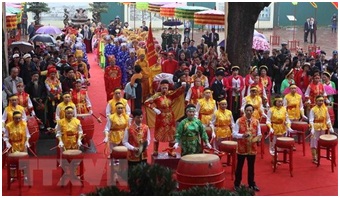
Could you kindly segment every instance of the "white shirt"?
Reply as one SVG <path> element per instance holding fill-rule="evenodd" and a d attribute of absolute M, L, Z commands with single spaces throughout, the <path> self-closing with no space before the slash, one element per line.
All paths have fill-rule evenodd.
<path fill-rule="evenodd" d="M 128 150 L 134 150 L 135 147 L 131 145 L 128 141 L 129 136 L 128 129 L 129 128 L 125 129 L 124 136 L 122 142 L 125 147 L 127 147 Z M 147 144 L 149 147 L 150 141 L 150 130 L 148 127 L 147 136 Z M 134 122 L 133 124 L 137 126 L 139 126 Z"/>
<path fill-rule="evenodd" d="M 236 79 L 233 77 L 232 78 L 232 87 L 235 88 L 240 88 L 240 83 L 241 85 L 240 78 Z M 237 95 L 235 91 L 233 91 L 232 94 L 232 96 L 236 96 Z"/>
<path fill-rule="evenodd" d="M 239 119 L 238 119 L 235 124 L 232 131 L 233 131 L 232 134 L 233 137 L 237 139 L 239 139 L 243 138 L 243 135 L 245 134 L 240 134 L 239 131 Z M 262 135 L 260 126 L 260 122 L 257 127 L 257 136 L 258 136 Z M 251 119 L 248 119 L 247 119 L 247 121 L 249 120 L 251 123 Z"/>

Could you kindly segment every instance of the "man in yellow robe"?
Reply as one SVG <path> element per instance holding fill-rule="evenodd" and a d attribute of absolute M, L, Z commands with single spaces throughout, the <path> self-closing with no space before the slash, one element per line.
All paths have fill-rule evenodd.
<path fill-rule="evenodd" d="M 112 99 L 110 100 L 109 101 L 106 107 L 105 113 L 106 111 L 106 116 L 108 119 L 110 115 L 116 113 L 116 105 L 119 101 L 120 104 L 121 102 L 124 107 L 123 110 L 123 112 L 129 116 L 130 116 L 131 112 L 131 109 L 128 103 L 128 101 L 121 96 L 121 89 L 117 88 L 114 91 L 114 95 Z"/>
<path fill-rule="evenodd" d="M 5 124 L 10 122 L 13 121 L 13 112 L 16 111 L 20 112 L 22 115 L 22 119 L 26 121 L 27 121 L 27 118 L 25 112 L 25 108 L 19 105 L 18 102 L 18 96 L 15 94 L 11 94 L 13 95 L 8 96 L 8 99 L 9 103 L 7 107 L 5 109 L 2 115 L 2 129 L 3 133 L 5 129 Z"/>
<path fill-rule="evenodd" d="M 241 111 L 243 111 L 244 107 L 248 104 L 250 104 L 254 107 L 254 111 L 253 115 L 256 119 L 260 120 L 261 117 L 266 117 L 264 110 L 261 96 L 258 94 L 258 90 L 257 86 L 251 86 L 250 91 L 250 95 L 247 96 L 242 99 Z"/>
<path fill-rule="evenodd" d="M 145 101 L 149 94 L 150 95 L 152 93 L 151 90 L 152 79 L 150 78 L 151 76 L 151 70 L 149 66 L 149 64 L 147 60 L 145 60 L 145 54 L 141 54 L 140 53 L 139 58 L 136 62 L 135 65 L 139 65 L 142 69 L 142 76 L 143 74 L 142 83 L 142 91 L 143 101 Z"/>

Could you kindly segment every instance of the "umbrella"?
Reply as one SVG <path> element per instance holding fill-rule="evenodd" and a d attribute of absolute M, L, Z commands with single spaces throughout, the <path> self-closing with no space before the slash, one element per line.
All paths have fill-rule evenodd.
<path fill-rule="evenodd" d="M 15 42 L 11 43 L 12 44 L 8 47 L 12 49 L 18 47 L 21 52 L 26 53 L 32 51 L 34 48 L 32 44 L 24 41 L 19 41 Z"/>
<path fill-rule="evenodd" d="M 180 18 L 190 20 L 194 20 L 194 13 L 197 12 L 207 10 L 209 10 L 209 8 L 198 6 L 182 6 L 180 7 L 176 7 L 175 10 L 175 16 L 176 18 Z"/>
<path fill-rule="evenodd" d="M 36 42 L 51 43 L 55 44 L 56 42 L 56 40 L 51 36 L 47 34 L 38 34 L 34 36 L 31 39 L 31 41 Z"/>
<path fill-rule="evenodd" d="M 136 8 L 139 10 L 147 10 L 148 8 L 149 3 L 147 2 L 136 2 Z"/>
<path fill-rule="evenodd" d="M 194 28 L 194 14 L 196 12 L 207 10 L 209 10 L 209 8 L 198 6 L 182 6 L 180 7 L 176 7 L 175 10 L 175 17 L 178 18 L 190 20 L 192 20 L 193 22 L 192 28 Z M 193 35 L 194 31 L 192 29 L 192 38 L 193 40 Z"/>
<path fill-rule="evenodd" d="M 330 83 L 329 85 L 324 84 L 324 89 L 327 95 L 336 95 L 337 94 L 337 90 L 332 87 Z"/>
<path fill-rule="evenodd" d="M 5 6 L 6 4 L 6 8 L 7 7 L 19 8 L 20 10 L 22 7 L 22 6 L 19 2 L 19 4 L 14 3 L 10 3 L 6 2 Z"/>
<path fill-rule="evenodd" d="M 154 3 L 149 3 L 148 7 L 148 11 L 151 12 L 160 13 L 160 7 L 164 5 L 169 4 L 169 2 L 152 2 Z"/>
<path fill-rule="evenodd" d="M 183 25 L 183 22 L 176 20 L 167 20 L 169 21 L 164 21 L 163 24 L 165 26 L 178 26 Z"/>
<path fill-rule="evenodd" d="M 175 15 L 175 9 L 176 7 L 180 7 L 185 6 L 185 4 L 179 3 L 170 3 L 172 4 L 167 4 L 160 7 L 160 15 L 164 17 L 174 17 Z"/>
<path fill-rule="evenodd" d="M 268 41 L 260 37 L 254 36 L 253 38 L 253 42 L 252 49 L 259 50 L 269 50 L 270 48 Z M 225 40 L 224 40 L 219 43 L 219 46 L 225 46 Z"/>
<path fill-rule="evenodd" d="M 268 41 L 268 40 L 265 35 L 258 32 L 259 31 L 254 30 L 254 36 L 260 37 Z"/>
<path fill-rule="evenodd" d="M 255 36 L 254 38 L 253 36 L 253 42 L 252 49 L 259 50 L 269 50 L 270 48 L 268 41 L 260 37 Z"/>
<path fill-rule="evenodd" d="M 21 9 L 19 8 L 11 7 L 7 7 L 6 5 L 6 13 L 16 14 L 21 12 Z"/>
<path fill-rule="evenodd" d="M 304 93 L 302 91 L 299 87 L 296 87 L 296 93 L 297 93 L 303 97 L 304 97 Z M 290 92 L 290 87 L 287 87 L 285 90 L 284 88 L 283 95 L 286 95 L 290 93 L 291 91 Z"/>
<path fill-rule="evenodd" d="M 195 24 L 204 25 L 208 24 L 213 25 L 225 25 L 225 14 L 223 11 L 213 10 L 205 10 L 207 11 L 202 11 L 194 13 L 194 20 Z"/>
<path fill-rule="evenodd" d="M 36 30 L 36 33 L 47 34 L 61 34 L 62 32 L 59 28 L 52 26 L 43 26 Z"/>

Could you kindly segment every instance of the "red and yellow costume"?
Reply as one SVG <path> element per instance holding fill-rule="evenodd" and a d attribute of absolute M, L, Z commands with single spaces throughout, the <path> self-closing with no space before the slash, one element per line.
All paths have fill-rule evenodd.
<path fill-rule="evenodd" d="M 305 94 L 306 100 L 310 100 L 311 104 L 311 107 L 314 107 L 316 103 L 316 96 L 320 95 L 327 96 L 324 90 L 324 87 L 322 83 L 320 82 L 319 81 L 316 85 L 314 82 L 311 82 L 308 86 L 306 91 Z"/>
<path fill-rule="evenodd" d="M 23 107 L 25 108 L 25 113 L 26 115 L 30 115 L 33 109 L 33 105 L 30 99 L 29 94 L 27 94 L 27 93 L 23 91 L 24 92 L 19 93 L 19 91 L 16 95 L 18 96 L 18 104 Z"/>
<path fill-rule="evenodd" d="M 244 98 L 243 98 L 242 102 L 241 111 L 243 111 L 246 104 L 251 104 L 254 108 L 253 117 L 259 120 L 261 120 L 260 119 L 264 112 L 263 108 L 262 99 L 259 95 L 253 96 L 250 95 Z"/>
<path fill-rule="evenodd" d="M 116 88 L 121 88 L 121 83 L 122 75 L 120 67 L 116 65 L 112 66 L 111 65 L 107 67 L 106 66 L 104 76 L 106 95 L 107 93 L 107 101 L 109 101 L 112 97 L 113 90 Z"/>
<path fill-rule="evenodd" d="M 128 137 L 127 140 L 131 147 L 132 146 L 138 148 L 142 143 L 148 141 L 148 139 L 149 127 L 146 125 L 141 123 L 139 127 L 138 128 L 136 124 L 132 124 L 127 130 Z M 148 155 L 147 154 L 147 148 L 141 155 L 141 157 L 136 157 L 135 153 L 136 152 L 128 148 L 127 160 L 133 162 L 138 162 L 142 160 L 147 160 Z"/>
<path fill-rule="evenodd" d="M 148 95 L 152 93 L 151 87 L 152 83 L 151 75 L 151 70 L 149 66 L 149 64 L 144 58 L 143 60 L 139 59 L 135 62 L 135 65 L 139 65 L 142 69 L 142 73 L 141 71 L 143 77 L 142 78 L 142 96 L 143 100 L 141 101 L 145 101 L 145 100 L 148 96 Z"/>
<path fill-rule="evenodd" d="M 74 116 L 76 116 L 77 112 L 75 104 L 72 101 L 67 103 L 63 102 L 59 103 L 57 106 L 56 111 L 56 115 L 55 119 L 58 120 L 65 118 L 65 111 L 66 107 L 71 106 L 73 108 L 74 112 Z"/>
<path fill-rule="evenodd" d="M 66 118 L 61 119 L 57 121 L 56 130 L 56 137 L 64 143 L 65 150 L 66 149 L 78 149 L 77 139 L 81 138 L 81 137 L 83 133 L 81 125 L 80 120 L 74 117 L 73 116 L 70 120 Z"/>
<path fill-rule="evenodd" d="M 260 133 L 259 126 L 260 124 L 258 120 L 253 118 L 254 117 L 251 118 L 249 124 L 246 117 L 247 116 L 241 116 L 237 121 L 235 125 L 238 125 L 234 128 L 238 129 L 238 131 L 235 130 L 236 134 L 233 134 L 237 139 L 238 144 L 237 149 L 237 153 L 241 155 L 256 155 L 257 153 L 257 141 L 254 141 L 254 138 L 261 136 L 261 131 Z M 251 135 L 247 138 L 243 138 L 241 137 L 245 134 Z"/>
<path fill-rule="evenodd" d="M 75 105 L 77 114 L 88 114 L 91 109 L 91 104 L 88 96 L 87 91 L 82 89 L 78 91 L 75 88 L 71 93 L 72 101 Z"/>
<path fill-rule="evenodd" d="M 14 152 L 26 152 L 25 142 L 30 138 L 30 135 L 28 130 L 26 121 L 22 120 L 18 123 L 14 123 L 16 122 L 12 121 L 6 124 L 6 128 L 4 136 L 4 141 L 10 141 L 8 142 L 12 145 L 11 150 L 12 154 Z"/>
<path fill-rule="evenodd" d="M 208 126 L 209 126 L 210 123 L 212 119 L 212 117 L 215 111 L 217 110 L 216 106 L 216 102 L 211 96 L 209 99 L 203 98 L 198 100 L 198 102 L 196 108 L 196 117 L 200 119 L 203 125 Z M 205 92 L 209 91 L 212 92 L 209 90 L 205 90 Z"/>
<path fill-rule="evenodd" d="M 188 104 L 192 104 L 197 105 L 199 99 L 203 98 L 204 87 L 202 86 L 194 86 L 189 89 L 185 99 Z"/>
<path fill-rule="evenodd" d="M 152 95 L 151 100 L 146 100 L 145 105 L 151 108 L 156 108 L 160 110 L 162 114 L 156 115 L 155 126 L 155 132 L 154 137 L 156 141 L 165 142 L 170 142 L 174 141 L 174 137 L 176 129 L 176 121 L 175 116 L 172 105 L 173 105 L 175 99 L 180 97 L 184 92 L 184 88 L 182 87 L 178 89 L 171 93 L 167 93 L 163 95 L 159 93 L 156 93 L 153 97 Z"/>
<path fill-rule="evenodd" d="M 214 112 L 210 125 L 211 128 L 214 129 L 215 134 L 218 139 L 226 138 L 231 139 L 232 133 L 232 128 L 233 128 L 235 123 L 234 122 L 231 111 L 226 109 L 224 110 L 223 110 L 219 108 L 218 110 Z M 221 102 L 225 101 L 226 104 L 226 100 L 223 100 L 219 102 Z"/>
<path fill-rule="evenodd" d="M 304 115 L 304 110 L 302 101 L 302 97 L 300 94 L 296 93 L 294 95 L 291 93 L 290 93 L 286 95 L 285 96 L 283 100 L 283 106 L 285 106 L 287 110 L 288 116 L 290 120 L 300 120 L 301 116 Z"/>
<path fill-rule="evenodd" d="M 120 115 L 116 113 L 110 115 L 104 130 L 104 133 L 108 135 L 108 138 L 109 142 L 114 144 L 117 145 L 121 143 L 123 139 L 125 129 L 128 127 L 128 122 L 129 118 L 127 114 L 123 113 Z"/>

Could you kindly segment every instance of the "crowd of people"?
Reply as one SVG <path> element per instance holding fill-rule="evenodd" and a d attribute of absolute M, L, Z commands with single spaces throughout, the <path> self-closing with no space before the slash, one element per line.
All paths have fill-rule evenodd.
<path fill-rule="evenodd" d="M 333 126 L 329 112 L 334 108 L 327 105 L 337 104 L 337 92 L 338 52 L 334 49 L 332 59 L 326 60 L 326 51 L 305 52 L 298 50 L 295 55 L 288 50 L 286 43 L 282 43 L 282 49 L 273 49 L 271 57 L 269 50 L 255 52 L 250 66 L 238 66 L 228 60 L 228 56 L 223 47 L 216 46 L 219 38 L 214 28 L 207 32 L 197 41 L 182 36 L 177 28 L 173 32 L 171 28 L 164 30 L 161 44 L 154 38 L 157 61 L 155 65 L 149 65 L 146 39 L 149 31 L 145 23 L 136 31 L 116 17 L 107 28 L 101 23 L 76 27 L 66 26 L 63 35 L 57 37 L 56 46 L 47 46 L 43 43 L 35 43 L 34 52 L 23 53 L 17 48 L 10 52 L 9 75 L 3 82 L 3 91 L 7 94 L 8 104 L 3 100 L 3 126 L 4 140 L 8 149 L 12 148 L 12 152 L 21 151 L 30 146 L 26 121 L 33 117 L 39 118 L 41 129 L 54 129 L 59 142 L 58 146 L 67 149 L 77 149 L 82 146 L 83 131 L 77 114 L 93 114 L 92 107 L 87 91 L 91 78 L 90 65 L 87 58 L 87 53 L 95 52 L 98 65 L 103 67 L 107 105 L 105 112 L 107 123 L 104 130 L 104 140 L 110 152 L 114 146 L 123 145 L 128 149 L 127 158 L 131 166 L 140 162 L 147 162 L 147 148 L 140 152 L 140 145 L 147 147 L 150 143 L 150 130 L 147 124 L 142 123 L 144 109 L 149 117 L 154 116 L 154 156 L 158 156 L 159 142 L 169 142 L 169 147 L 175 149 L 180 146 L 182 155 L 201 153 L 204 146 L 218 149 L 221 141 L 236 138 L 238 142 L 238 164 L 236 172 L 235 188 L 240 186 L 243 162 L 247 157 L 250 177 L 249 186 L 255 190 L 259 190 L 254 181 L 254 167 L 257 143 L 261 138 L 260 123 L 268 124 L 270 136 L 270 149 L 272 156 L 276 138 L 292 132 L 291 122 L 302 120 L 309 122 L 312 134 L 311 143 L 313 162 L 317 164 L 316 149 L 318 137 L 327 132 L 334 133 Z M 246 67 L 249 72 L 246 76 L 239 75 L 240 67 Z M 334 107 L 335 123 L 337 127 L 337 108 Z"/>

